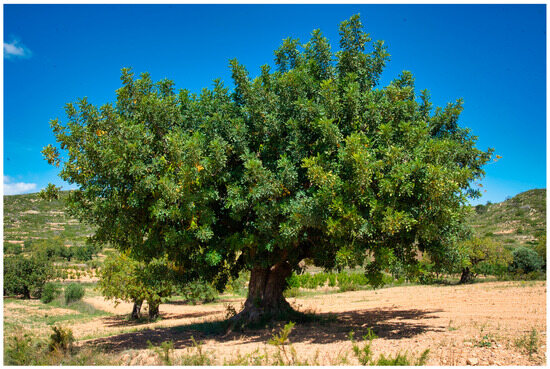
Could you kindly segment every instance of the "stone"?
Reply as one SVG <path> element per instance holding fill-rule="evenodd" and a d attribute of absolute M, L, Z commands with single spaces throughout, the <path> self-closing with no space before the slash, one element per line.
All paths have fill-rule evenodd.
<path fill-rule="evenodd" d="M 473 366 L 478 365 L 479 362 L 477 358 L 468 358 L 466 362 L 467 365 L 469 365 Z"/>

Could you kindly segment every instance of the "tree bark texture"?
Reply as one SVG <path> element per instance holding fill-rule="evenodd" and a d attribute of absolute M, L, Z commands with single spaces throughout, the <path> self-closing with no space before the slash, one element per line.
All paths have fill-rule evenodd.
<path fill-rule="evenodd" d="M 256 267 L 252 269 L 248 289 L 248 295 L 244 305 L 244 309 L 232 319 L 236 321 L 243 321 L 247 323 L 257 322 L 264 316 L 274 317 L 292 309 L 284 297 L 283 292 L 286 286 L 286 279 L 291 275 L 292 271 L 290 265 L 286 262 L 281 262 L 269 268 Z"/>

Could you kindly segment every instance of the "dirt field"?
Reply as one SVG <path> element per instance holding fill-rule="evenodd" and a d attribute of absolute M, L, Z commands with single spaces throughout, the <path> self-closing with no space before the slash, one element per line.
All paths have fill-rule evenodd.
<path fill-rule="evenodd" d="M 291 304 L 300 311 L 313 312 L 328 318 L 324 324 L 309 323 L 297 325 L 289 336 L 299 358 L 316 358 L 319 365 L 336 365 L 346 357 L 345 363 L 355 365 L 359 364 L 352 353 L 348 333 L 352 330 L 359 339 L 371 327 L 379 338 L 374 340 L 372 346 L 375 355 L 405 352 L 417 356 L 426 349 L 431 349 L 427 365 L 546 365 L 546 282 L 495 282 L 460 286 L 411 286 L 323 295 L 290 299 Z M 116 307 L 99 297 L 85 299 L 96 307 L 116 314 L 72 326 L 76 338 L 81 340 L 80 345 L 102 346 L 121 355 L 121 360 L 128 364 L 154 364 L 153 357 L 148 348 L 147 340 L 157 345 L 164 341 L 172 340 L 177 353 L 186 352 L 191 345 L 191 336 L 204 343 L 203 348 L 215 358 L 217 364 L 222 364 L 239 354 L 243 355 L 258 349 L 260 353 L 273 348 L 265 343 L 277 329 L 267 329 L 225 334 L 208 334 L 205 324 L 187 327 L 191 324 L 220 320 L 224 318 L 229 303 L 239 310 L 242 299 L 223 300 L 218 303 L 194 306 L 175 302 L 161 305 L 160 310 L 163 319 L 154 323 L 132 323 L 125 319 L 131 308 L 130 304 L 121 304 Z M 529 335 L 534 329 L 538 332 L 538 352 L 530 355 L 516 343 Z"/>

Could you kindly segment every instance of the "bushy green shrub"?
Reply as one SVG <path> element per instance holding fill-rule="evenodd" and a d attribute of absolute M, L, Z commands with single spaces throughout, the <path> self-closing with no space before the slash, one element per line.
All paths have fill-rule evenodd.
<path fill-rule="evenodd" d="M 64 295 L 65 297 L 65 303 L 68 304 L 72 302 L 78 301 L 82 299 L 85 293 L 84 289 L 82 285 L 78 283 L 71 283 L 65 287 Z"/>
<path fill-rule="evenodd" d="M 199 302 L 209 302 L 213 301 L 218 297 L 218 293 L 214 287 L 209 283 L 202 281 L 193 281 L 186 284 L 180 288 L 180 292 L 187 302 L 195 304 Z"/>
<path fill-rule="evenodd" d="M 93 256 L 98 252 L 97 248 L 94 245 L 90 244 L 85 244 L 87 245 L 77 247 L 73 247 L 74 251 L 74 256 L 77 260 L 84 261 L 84 262 L 92 260 Z"/>
<path fill-rule="evenodd" d="M 42 255 L 33 255 L 30 257 L 25 257 L 22 255 L 4 257 L 4 295 L 23 295 L 24 298 L 37 297 L 41 297 L 43 287 L 47 280 L 53 277 L 54 271 L 51 262 Z"/>
<path fill-rule="evenodd" d="M 72 347 L 74 340 L 73 331 L 69 328 L 65 329 L 61 327 L 53 326 L 52 328 L 53 332 L 51 336 L 50 335 L 50 340 L 48 346 L 49 351 L 69 351 Z"/>
<path fill-rule="evenodd" d="M 540 270 L 543 264 L 542 260 L 539 256 L 536 251 L 527 247 L 519 247 L 512 252 L 513 260 L 511 266 L 511 271 L 518 273 L 528 273 Z"/>
<path fill-rule="evenodd" d="M 58 296 L 61 294 L 61 290 L 60 286 L 56 283 L 52 282 L 47 282 L 44 286 L 42 292 L 41 301 L 44 303 L 48 303 L 52 301 Z"/>

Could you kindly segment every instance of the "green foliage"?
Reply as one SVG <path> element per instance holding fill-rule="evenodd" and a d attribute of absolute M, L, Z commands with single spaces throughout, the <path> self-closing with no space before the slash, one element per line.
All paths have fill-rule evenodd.
<path fill-rule="evenodd" d="M 42 293 L 41 300 L 44 303 L 49 303 L 59 296 L 62 292 L 61 288 L 58 283 L 52 282 L 48 282 L 44 285 Z"/>
<path fill-rule="evenodd" d="M 84 287 L 81 284 L 77 283 L 70 283 L 65 287 L 64 291 L 65 303 L 67 304 L 78 301 L 82 299 L 85 293 Z"/>
<path fill-rule="evenodd" d="M 533 327 L 530 332 L 515 340 L 515 346 L 527 352 L 530 357 L 535 353 L 537 353 L 539 349 L 540 338 L 537 330 Z"/>
<path fill-rule="evenodd" d="M 74 341 L 73 331 L 69 328 L 64 329 L 64 328 L 56 326 L 52 326 L 53 333 L 51 334 L 48 346 L 49 351 L 70 351 L 72 347 Z"/>
<path fill-rule="evenodd" d="M 349 337 L 352 344 L 352 349 L 354 354 L 359 361 L 361 365 L 386 366 L 418 366 L 425 365 L 430 351 L 429 349 L 424 350 L 416 360 L 411 359 L 408 354 L 399 352 L 396 356 L 392 357 L 382 354 L 375 360 L 371 347 L 373 340 L 377 338 L 376 334 L 368 327 L 367 334 L 363 338 L 364 342 L 361 347 L 354 339 L 354 332 L 350 332 Z"/>
<path fill-rule="evenodd" d="M 287 344 L 290 342 L 288 338 L 296 323 L 292 322 L 288 322 L 290 323 L 285 324 L 278 334 L 274 334 L 272 338 L 267 342 L 268 344 L 276 346 L 282 346 Z"/>
<path fill-rule="evenodd" d="M 240 296 L 245 296 L 247 292 L 247 283 L 250 277 L 250 271 L 241 271 L 237 277 L 230 277 L 227 283 L 226 288 L 227 292 L 236 294 Z"/>
<path fill-rule="evenodd" d="M 59 236 L 55 236 L 47 239 L 43 239 L 33 240 L 26 243 L 26 247 L 29 247 L 32 253 L 43 254 L 47 258 L 51 260 L 56 261 L 64 259 L 70 262 L 74 255 L 74 249 L 71 247 L 65 247 L 63 238 Z"/>
<path fill-rule="evenodd" d="M 332 273 L 320 272 L 313 274 L 308 273 L 298 274 L 293 274 L 287 278 L 287 297 L 296 293 L 298 288 L 313 289 L 327 285 L 330 287 L 338 287 L 341 292 L 358 290 L 359 289 L 369 285 L 370 282 L 364 273 L 343 271 L 338 273 Z M 394 280 L 390 277 L 384 275 L 382 284 L 389 284 Z"/>
<path fill-rule="evenodd" d="M 173 341 L 163 341 L 159 347 L 154 346 L 151 341 L 147 341 L 148 347 L 149 349 L 154 351 L 160 358 L 163 365 L 173 365 L 172 358 L 174 350 L 174 345 Z"/>
<path fill-rule="evenodd" d="M 127 253 L 113 253 L 106 257 L 104 264 L 99 273 L 98 289 L 105 298 L 112 299 L 117 303 L 121 301 L 134 302 L 140 302 L 147 301 L 150 307 L 156 307 L 167 298 L 171 296 L 174 288 L 174 270 L 170 268 L 169 264 L 166 258 L 154 259 L 147 263 L 136 260 Z"/>
<path fill-rule="evenodd" d="M 208 356 L 206 352 L 204 352 L 202 342 L 198 343 L 191 335 L 192 347 L 189 351 L 188 349 L 188 354 L 181 357 L 178 361 L 178 365 L 183 366 L 201 366 L 212 365 L 212 357 Z"/>
<path fill-rule="evenodd" d="M 537 252 L 530 248 L 524 247 L 519 247 L 512 252 L 513 260 L 511 266 L 512 271 L 520 274 L 533 272 L 540 270 L 543 264 L 542 260 L 537 253 Z"/>
<path fill-rule="evenodd" d="M 546 250 L 546 234 L 541 234 L 538 238 L 534 249 L 542 260 L 543 264 L 542 268 L 546 270 L 546 257 L 547 259 Z"/>
<path fill-rule="evenodd" d="M 8 254 L 14 255 L 18 255 L 22 253 L 23 251 L 22 245 L 18 244 L 15 244 L 4 242 L 4 248 L 3 246 L 4 255 L 10 255 Z"/>
<path fill-rule="evenodd" d="M 39 192 L 39 197 L 44 200 L 47 201 L 51 202 L 53 200 L 58 200 L 60 196 L 60 192 L 61 188 L 54 185 L 50 183 L 50 184 L 47 185 L 47 187 Z"/>
<path fill-rule="evenodd" d="M 497 243 L 491 238 L 486 237 L 484 238 L 473 237 L 463 242 L 461 251 L 463 252 L 465 257 L 462 263 L 462 267 L 471 267 L 474 273 L 479 273 L 487 275 L 502 275 L 507 267 L 512 261 L 512 255 L 508 249 L 501 244 Z"/>
<path fill-rule="evenodd" d="M 192 281 L 185 284 L 179 288 L 179 293 L 183 296 L 185 300 L 194 304 L 200 302 L 205 303 L 214 301 L 218 297 L 218 293 L 216 289 L 210 283 L 203 281 L 197 280 L 199 281 Z"/>
<path fill-rule="evenodd" d="M 33 336 L 28 333 L 25 333 L 20 330 L 11 335 L 5 337 L 4 350 L 4 365 L 37 365 L 37 358 L 36 353 L 41 349 L 41 342 L 37 341 Z"/>
<path fill-rule="evenodd" d="M 4 295 L 23 295 L 24 298 L 37 297 L 41 297 L 43 287 L 46 282 L 54 276 L 52 263 L 42 255 L 33 255 L 26 257 L 22 255 L 15 256 L 8 256 L 4 257 Z"/>
<path fill-rule="evenodd" d="M 276 71 L 264 64 L 258 77 L 252 80 L 246 68 L 236 60 L 229 61 L 235 90 L 231 92 L 219 80 L 198 95 L 185 90 L 176 91 L 171 80 L 153 81 L 147 72 L 136 79 L 130 69 L 123 69 L 116 101 L 97 108 L 85 98 L 66 106 L 67 123 L 51 120 L 51 126 L 63 154 L 51 144 L 42 151 L 49 163 L 61 166 L 61 178 L 79 187 L 67 197 L 71 214 L 96 227 L 92 241 L 98 244 L 109 243 L 120 250 L 130 250 L 136 259 L 146 261 L 166 257 L 185 273 L 181 280 L 205 279 L 224 287 L 229 277 L 254 267 L 267 269 L 282 261 L 295 271 L 304 257 L 327 269 L 367 264 L 369 278 L 376 283 L 382 282 L 381 271 L 387 268 L 392 252 L 406 264 L 414 264 L 417 250 L 433 253 L 456 240 L 465 217 L 464 204 L 480 192 L 471 183 L 485 174 L 481 167 L 492 157 L 492 149 L 485 152 L 475 148 L 477 138 L 458 125 L 463 100 L 432 110 L 427 91 L 417 94 L 412 73 L 405 71 L 386 87 L 376 88 L 389 56 L 383 41 L 372 41 L 357 15 L 340 24 L 340 50 L 334 54 L 328 41 L 317 29 L 307 44 L 288 38 L 275 52 Z"/>

